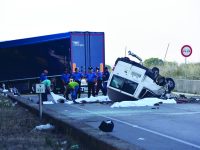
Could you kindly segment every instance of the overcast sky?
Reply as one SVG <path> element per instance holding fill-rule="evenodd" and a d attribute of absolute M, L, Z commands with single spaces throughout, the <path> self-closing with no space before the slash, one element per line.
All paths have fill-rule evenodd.
<path fill-rule="evenodd" d="M 152 57 L 157 58 L 164 59 L 165 53 L 169 42 L 169 47 L 166 59 L 168 61 L 175 61 L 179 63 L 184 63 L 185 59 L 181 54 L 181 47 L 186 44 L 191 46 L 193 50 L 192 55 L 187 60 L 187 62 L 200 62 L 200 0 L 0 0 L 0 15 L 1 19 L 0 28 L 0 41 L 11 40 L 30 37 L 52 34 L 73 31 L 86 31 L 105 32 L 106 64 L 112 65 L 117 57 L 121 57 L 125 55 L 125 49 L 133 51 L 144 60 Z"/>

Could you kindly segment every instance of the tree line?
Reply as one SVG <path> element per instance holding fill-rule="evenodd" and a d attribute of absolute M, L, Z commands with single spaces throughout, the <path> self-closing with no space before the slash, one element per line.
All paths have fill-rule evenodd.
<path fill-rule="evenodd" d="M 176 62 L 174 62 L 164 61 L 158 58 L 149 58 L 144 61 L 143 65 L 149 68 L 158 67 L 160 69 L 160 73 L 162 76 L 175 78 L 178 79 L 198 80 L 200 80 L 200 63 L 190 63 L 184 64 L 186 63 L 179 64 Z"/>

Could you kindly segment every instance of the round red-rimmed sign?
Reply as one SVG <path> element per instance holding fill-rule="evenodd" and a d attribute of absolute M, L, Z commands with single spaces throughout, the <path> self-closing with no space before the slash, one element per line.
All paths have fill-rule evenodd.
<path fill-rule="evenodd" d="M 188 45 L 184 45 L 181 49 L 181 53 L 184 57 L 188 57 L 192 54 L 192 50 L 191 46 Z"/>

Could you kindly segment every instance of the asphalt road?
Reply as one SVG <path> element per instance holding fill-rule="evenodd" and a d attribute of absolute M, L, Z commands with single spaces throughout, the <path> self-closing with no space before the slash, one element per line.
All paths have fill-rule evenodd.
<path fill-rule="evenodd" d="M 199 104 L 163 104 L 157 109 L 152 109 L 153 107 L 146 106 L 144 107 L 115 108 L 110 107 L 111 104 L 89 103 L 85 104 L 47 104 L 43 106 L 49 109 L 52 109 L 52 111 L 56 111 L 63 115 L 65 115 L 81 121 L 97 129 L 100 124 L 102 120 L 112 120 L 115 126 L 113 132 L 109 133 L 119 138 L 149 150 L 195 150 L 200 149 L 200 106 Z M 39 97 L 34 96 L 28 96 L 35 102 Z"/>

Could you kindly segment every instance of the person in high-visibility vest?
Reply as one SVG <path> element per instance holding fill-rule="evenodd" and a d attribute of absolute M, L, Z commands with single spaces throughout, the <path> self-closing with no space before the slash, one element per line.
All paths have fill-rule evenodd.
<path fill-rule="evenodd" d="M 73 81 L 71 81 L 70 83 L 69 81 L 68 88 L 70 91 L 71 95 L 71 99 L 72 99 L 74 103 L 78 103 L 75 101 L 77 99 L 77 95 L 79 88 L 79 84 L 77 82 Z"/>

